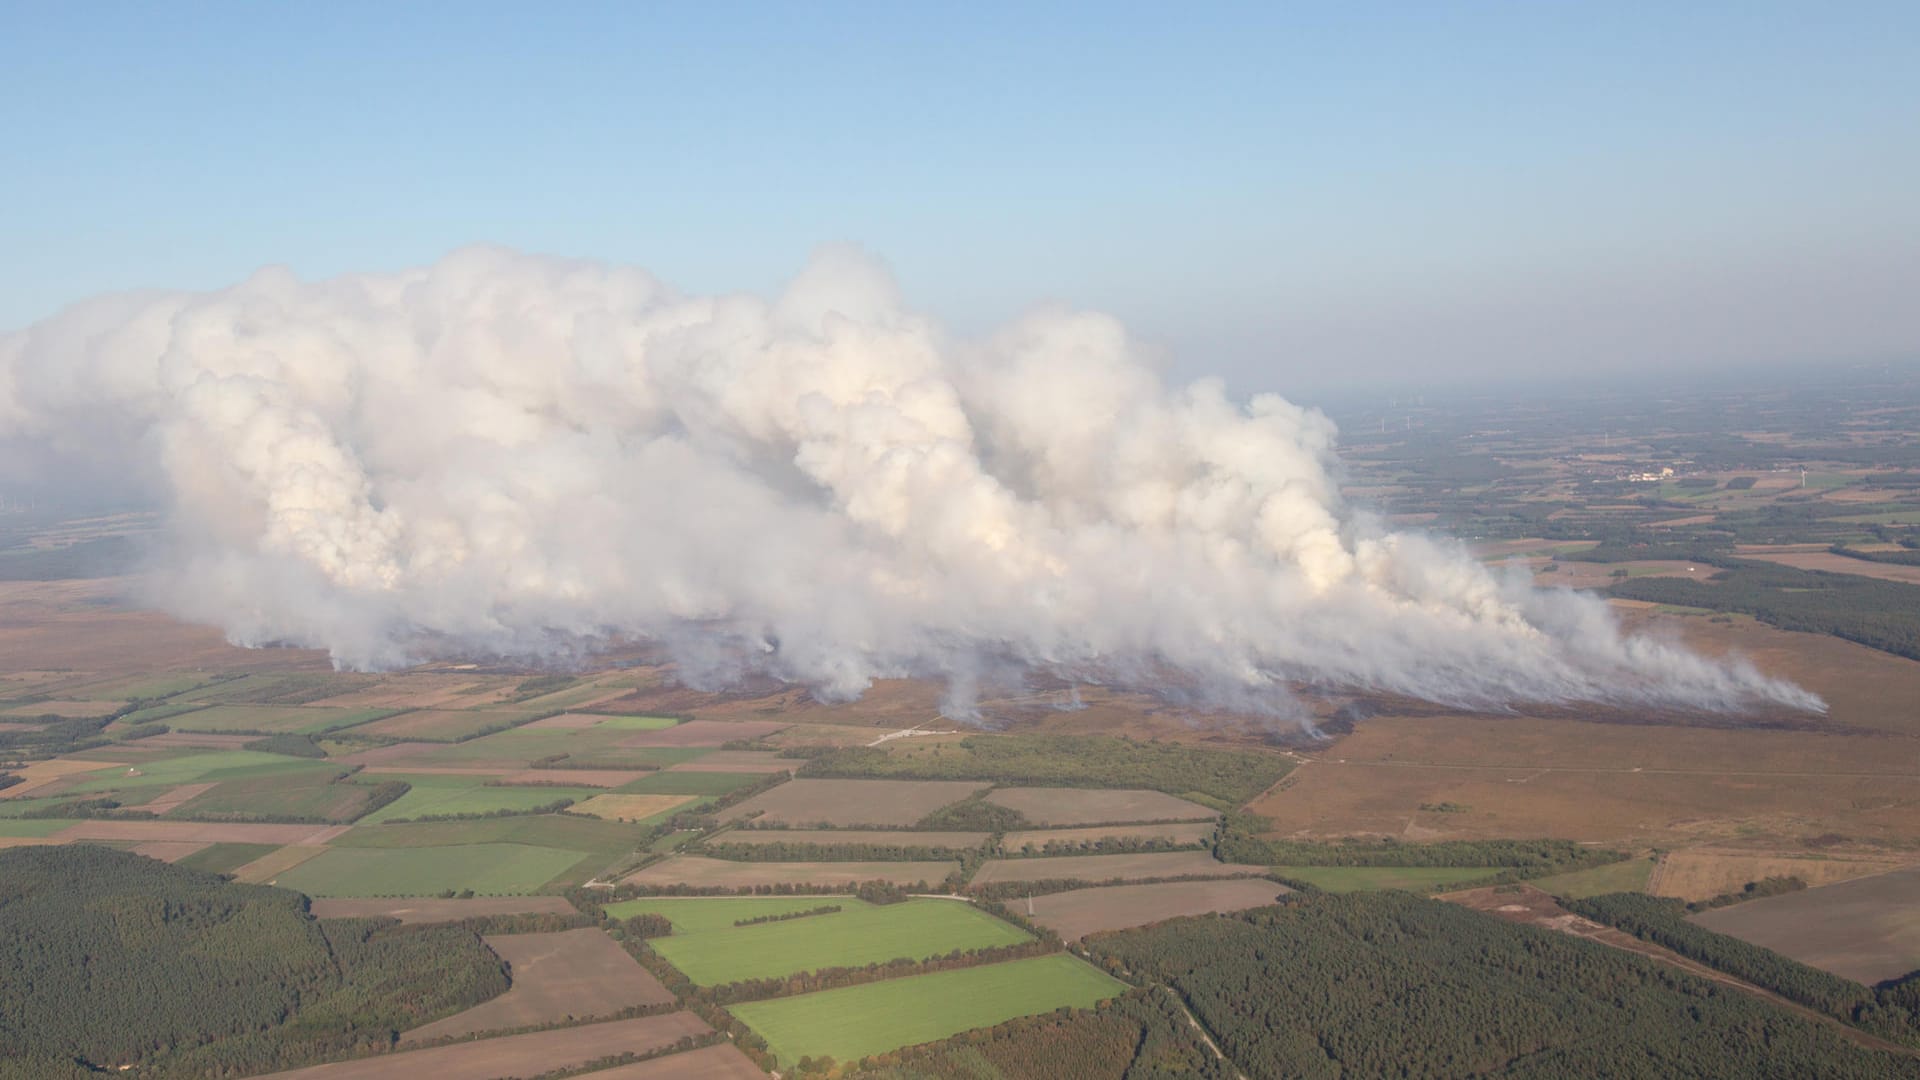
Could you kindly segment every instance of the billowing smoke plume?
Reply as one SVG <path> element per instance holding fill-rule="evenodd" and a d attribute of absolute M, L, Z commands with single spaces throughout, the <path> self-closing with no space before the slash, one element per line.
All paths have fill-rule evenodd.
<path fill-rule="evenodd" d="M 657 639 L 698 686 L 754 669 L 847 699 L 881 676 L 945 677 L 961 714 L 974 687 L 1037 668 L 1073 679 L 1141 685 L 1167 679 L 1218 703 L 1288 714 L 1287 683 L 1300 679 L 1472 705 L 1587 700 L 1719 708 L 1819 702 L 1792 686 L 1619 631 L 1600 602 L 1491 573 L 1451 542 L 1388 530 L 1344 504 L 1333 479 L 1334 424 L 1273 394 L 1237 405 L 1216 381 L 1166 388 L 1111 317 L 1054 311 L 1032 315 L 981 341 L 957 342 L 903 307 L 887 274 L 851 252 L 823 253 L 776 299 L 682 296 L 641 271 L 475 249 L 419 271 L 309 283 L 272 269 L 222 293 L 119 296 L 80 306 L 0 342 L 0 439 L 123 470 L 168 506 L 168 543 L 153 588 L 180 615 L 222 626 L 237 643 L 284 641 L 327 648 L 342 667 L 381 668 L 452 653 L 556 657 L 616 639 Z"/>

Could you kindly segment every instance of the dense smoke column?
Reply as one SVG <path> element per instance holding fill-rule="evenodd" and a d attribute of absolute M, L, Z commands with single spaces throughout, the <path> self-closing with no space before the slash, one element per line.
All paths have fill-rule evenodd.
<path fill-rule="evenodd" d="M 1166 388 L 1112 318 L 1040 311 L 981 341 L 957 342 L 903 307 L 886 273 L 852 252 L 819 255 L 778 298 L 682 296 L 639 270 L 470 249 L 423 270 L 306 283 L 272 269 L 220 293 L 105 297 L 0 341 L 0 444 L 125 475 L 168 507 L 166 544 L 150 586 L 171 611 L 220 626 L 238 643 L 285 641 L 328 649 L 341 667 L 384 668 L 447 653 L 554 657 L 633 635 L 660 640 L 696 685 L 716 686 L 749 669 L 805 684 L 827 699 L 855 697 L 877 677 L 945 677 L 954 714 L 966 714 L 975 688 L 1037 669 L 1084 680 L 1141 684 L 1170 672 L 1216 705 L 1294 716 L 1284 685 L 1299 679 L 1476 706 L 1586 700 L 1713 709 L 1821 705 L 1800 689 L 1645 638 L 1623 635 L 1600 601 L 1498 575 L 1446 540 L 1389 530 L 1343 503 L 1335 481 L 1333 424 L 1270 393 L 1237 404 L 1216 380 Z"/>

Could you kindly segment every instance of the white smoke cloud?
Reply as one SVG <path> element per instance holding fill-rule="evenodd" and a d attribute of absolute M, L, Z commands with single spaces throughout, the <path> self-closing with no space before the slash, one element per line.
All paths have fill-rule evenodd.
<path fill-rule="evenodd" d="M 1723 709 L 1769 704 L 1818 709 L 1817 698 L 1751 670 L 1622 633 L 1599 601 L 1498 576 L 1443 539 L 1390 531 L 1342 502 L 1334 477 L 1334 424 L 1273 394 L 1236 405 L 1217 381 L 1165 388 L 1114 319 L 1092 313 L 1038 312 L 984 341 L 955 341 L 903 306 L 888 275 L 853 252 L 823 253 L 777 298 L 682 296 L 639 270 L 470 249 L 423 270 L 307 283 L 270 269 L 224 292 L 105 298 L 0 340 L 0 440 L 124 471 L 168 506 L 168 545 L 151 587 L 177 614 L 222 626 L 240 644 L 288 641 L 327 649 L 344 668 L 385 668 L 448 653 L 555 656 L 623 637 L 660 640 L 698 685 L 756 669 L 846 699 L 881 677 L 943 676 L 962 714 L 974 687 L 1026 669 L 1136 685 L 1169 678 L 1212 701 L 1279 714 L 1297 713 L 1285 685 L 1300 679 L 1470 705 L 1588 700 Z"/>

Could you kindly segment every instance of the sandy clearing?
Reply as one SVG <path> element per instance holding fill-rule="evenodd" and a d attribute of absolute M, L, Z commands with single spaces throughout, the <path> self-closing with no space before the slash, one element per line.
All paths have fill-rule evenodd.
<path fill-rule="evenodd" d="M 381 1055 L 270 1074 L 261 1080 L 489 1080 L 505 1076 L 533 1076 L 625 1053 L 643 1053 L 671 1045 L 684 1037 L 701 1037 L 712 1030 L 689 1011 L 588 1025 Z"/>
<path fill-rule="evenodd" d="M 1178 882 L 1102 887 L 1050 894 L 1031 899 L 1033 920 L 1057 932 L 1071 942 L 1095 932 L 1141 926 L 1175 917 L 1241 910 L 1268 905 L 1293 890 L 1270 881 L 1255 879 L 1228 879 L 1216 881 Z"/>

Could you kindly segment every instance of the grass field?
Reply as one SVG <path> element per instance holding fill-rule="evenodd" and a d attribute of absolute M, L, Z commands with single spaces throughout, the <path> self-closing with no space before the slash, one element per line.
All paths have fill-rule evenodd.
<path fill-rule="evenodd" d="M 215 843 L 181 859 L 178 865 L 194 869 L 215 873 L 231 873 L 243 866 L 276 850 L 274 845 L 243 843 Z"/>
<path fill-rule="evenodd" d="M 444 847 L 366 848 L 335 847 L 280 874 L 274 884 L 315 896 L 430 896 L 452 888 L 490 895 L 532 893 L 588 856 L 585 852 L 520 844 L 484 843 Z"/>
<path fill-rule="evenodd" d="M 963 1031 L 992 1026 L 1017 1017 L 1045 1012 L 1063 1006 L 1086 1007 L 1124 992 L 1126 986 L 1068 954 L 1054 955 L 918 976 L 732 1006 L 730 1011 L 766 1040 L 781 1064 L 790 1068 L 800 1057 L 829 1055 L 842 1062 L 905 1047 L 943 1039 Z"/>
<path fill-rule="evenodd" d="M 898 959 L 920 960 L 957 950 L 970 950 L 1015 944 L 1029 940 L 1031 935 L 964 902 L 934 899 L 914 900 L 878 907 L 835 900 L 814 900 L 798 910 L 834 903 L 844 908 L 841 912 L 743 927 L 731 926 L 676 934 L 650 942 L 655 950 L 697 984 L 710 985 L 838 967 L 855 967 Z"/>
<path fill-rule="evenodd" d="M 594 726 L 603 729 L 629 731 L 661 730 L 677 726 L 681 721 L 667 717 L 643 716 L 607 716 Z"/>
<path fill-rule="evenodd" d="M 730 821 L 756 816 L 760 821 L 798 826 L 911 826 L 935 810 L 985 789 L 985 784 L 972 781 L 932 781 L 801 779 L 790 781 L 736 805 L 725 812 L 722 819 Z"/>
<path fill-rule="evenodd" d="M 508 729 L 527 722 L 539 713 L 528 710 L 416 710 L 366 724 L 354 733 L 397 739 L 436 742 L 453 742 L 492 729 Z"/>
<path fill-rule="evenodd" d="M 235 705 L 216 705 L 180 716 L 169 725 L 183 731 L 210 732 L 253 732 L 315 734 L 337 730 L 377 720 L 393 712 L 389 709 L 341 709 L 318 706 Z"/>
<path fill-rule="evenodd" d="M 1555 896 L 1567 899 L 1580 899 L 1609 893 L 1643 891 L 1655 866 L 1652 858 L 1636 858 L 1589 869 L 1535 879 L 1530 884 Z"/>
<path fill-rule="evenodd" d="M 525 810 L 570 798 L 579 803 L 600 793 L 595 788 L 531 786 L 525 787 L 487 786 L 486 777 L 427 774 L 378 774 L 369 778 L 381 781 L 400 780 L 413 785 L 407 794 L 362 819 L 362 823 L 376 823 L 403 818 L 408 819 L 434 815 L 485 813 L 500 810 Z"/>
<path fill-rule="evenodd" d="M 1325 891 L 1339 893 L 1373 890 L 1396 889 L 1417 892 L 1426 892 L 1453 884 L 1488 877 L 1502 869 L 1497 867 L 1343 867 L 1286 866 L 1275 868 L 1274 872 L 1281 877 L 1305 882 Z"/>
<path fill-rule="evenodd" d="M 332 781 L 339 769 L 263 776 L 223 781 L 168 812 L 169 816 L 184 818 L 198 816 L 257 819 L 274 816 L 310 817 L 342 822 L 349 820 L 370 800 L 373 791 L 368 784 Z"/>
<path fill-rule="evenodd" d="M 850 896 L 828 894 L 820 895 L 781 897 L 648 897 L 606 904 L 604 910 L 614 918 L 625 919 L 644 913 L 655 913 L 667 916 L 677 934 L 732 930 L 736 920 L 807 910 L 830 904 L 837 904 L 848 910 L 870 906 Z"/>
<path fill-rule="evenodd" d="M 134 787 L 171 786 L 197 782 L 215 782 L 273 775 L 288 776 L 301 773 L 334 773 L 340 767 L 326 762 L 247 750 L 222 750 L 183 754 L 179 756 L 143 761 L 135 766 L 138 776 L 129 776 L 125 767 L 90 777 L 74 785 L 71 791 L 88 793 Z"/>
<path fill-rule="evenodd" d="M 0 837 L 16 838 L 23 837 L 45 837 L 72 825 L 73 821 L 54 819 L 34 819 L 30 820 L 10 819 L 0 819 Z"/>
<path fill-rule="evenodd" d="M 646 833 L 645 827 L 568 815 L 545 814 L 457 821 L 367 825 L 357 826 L 333 841 L 334 848 L 435 849 L 459 850 L 463 847 L 507 845 L 567 853 L 572 861 L 561 873 L 547 875 L 553 888 L 582 883 L 617 859 L 636 849 Z M 488 857 L 478 853 L 476 861 Z"/>
<path fill-rule="evenodd" d="M 767 885 L 831 886 L 885 879 L 902 885 L 937 884 L 960 866 L 957 861 L 793 862 L 737 862 L 692 855 L 678 854 L 624 877 L 625 882 L 644 885 L 685 884 L 739 888 Z"/>

